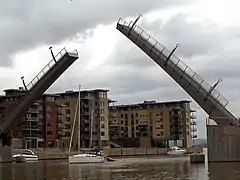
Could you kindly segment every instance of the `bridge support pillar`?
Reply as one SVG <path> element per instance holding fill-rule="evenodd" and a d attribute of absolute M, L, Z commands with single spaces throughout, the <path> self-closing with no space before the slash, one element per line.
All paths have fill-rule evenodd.
<path fill-rule="evenodd" d="M 9 133 L 5 134 L 2 134 L 0 137 L 0 163 L 3 163 L 12 162 L 12 154 L 13 156 L 11 142 L 12 141 L 11 138 L 11 134 Z"/>
<path fill-rule="evenodd" d="M 207 130 L 208 150 L 208 162 L 240 162 L 240 150 L 239 152 L 240 146 L 240 127 L 238 126 L 229 126 L 211 125 L 207 125 Z"/>

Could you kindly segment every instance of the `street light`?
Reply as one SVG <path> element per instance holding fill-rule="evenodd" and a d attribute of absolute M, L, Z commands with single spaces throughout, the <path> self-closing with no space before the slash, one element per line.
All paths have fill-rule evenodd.
<path fill-rule="evenodd" d="M 221 78 L 219 78 L 216 83 L 212 86 L 211 87 L 208 92 L 207 96 L 205 97 L 204 101 L 206 101 L 208 96 L 209 96 L 219 83 L 223 81 Z"/>
<path fill-rule="evenodd" d="M 134 22 L 129 31 L 128 32 L 128 36 L 129 36 L 132 30 L 137 22 L 140 18 L 141 17 L 144 15 L 140 14 L 139 14 L 137 18 Z"/>
<path fill-rule="evenodd" d="M 49 48 L 51 52 L 52 57 L 55 62 L 56 64 L 57 62 L 52 50 L 52 46 L 49 47 Z"/>
<path fill-rule="evenodd" d="M 27 90 L 27 88 L 24 80 L 24 76 L 21 77 L 25 90 Z"/>

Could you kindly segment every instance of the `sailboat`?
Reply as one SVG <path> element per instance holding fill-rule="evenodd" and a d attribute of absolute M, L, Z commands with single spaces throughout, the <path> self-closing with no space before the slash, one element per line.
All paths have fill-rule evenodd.
<path fill-rule="evenodd" d="M 76 107 L 75 115 L 74 119 L 73 128 L 72 130 L 70 143 L 69 147 L 69 151 L 70 153 L 72 141 L 74 129 L 75 128 L 77 112 L 78 114 L 78 142 L 78 153 L 74 155 L 68 157 L 69 163 L 70 164 L 75 164 L 92 163 L 102 163 L 104 162 L 104 158 L 101 153 L 96 151 L 93 155 L 93 153 L 80 153 L 80 140 L 81 142 L 80 134 L 80 114 L 80 90 L 81 86 L 79 86 L 79 90 L 78 101 Z M 91 120 L 92 122 L 92 119 Z"/>

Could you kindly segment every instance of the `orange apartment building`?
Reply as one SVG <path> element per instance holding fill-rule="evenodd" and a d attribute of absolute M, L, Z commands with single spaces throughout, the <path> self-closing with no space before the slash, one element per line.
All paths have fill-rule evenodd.
<path fill-rule="evenodd" d="M 196 128 L 192 128 L 192 123 L 197 124 L 194 120 L 195 116 L 192 115 L 193 110 L 191 110 L 190 105 L 190 101 L 178 101 L 164 102 L 148 101 L 144 101 L 143 103 L 124 105 L 111 105 L 109 108 L 110 117 L 109 115 L 109 124 L 110 128 L 109 132 L 110 140 L 113 141 L 119 138 L 132 138 L 149 137 L 153 141 L 167 141 L 167 143 L 173 143 L 173 145 L 177 145 L 185 147 L 191 147 L 193 138 L 194 138 L 196 138 L 196 133 L 193 137 L 192 133 L 196 132 Z"/>

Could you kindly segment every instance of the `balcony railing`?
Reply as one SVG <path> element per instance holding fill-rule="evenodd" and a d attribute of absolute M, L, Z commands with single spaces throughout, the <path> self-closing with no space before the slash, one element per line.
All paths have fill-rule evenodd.
<path fill-rule="evenodd" d="M 34 125 L 23 125 L 22 128 L 24 130 L 39 130 L 41 127 L 42 126 Z"/>
<path fill-rule="evenodd" d="M 38 122 L 39 120 L 39 118 L 35 117 L 27 117 L 29 118 L 24 118 L 24 121 L 31 121 Z"/>
<path fill-rule="evenodd" d="M 191 115 L 190 118 L 192 119 L 196 119 L 196 115 Z"/>
<path fill-rule="evenodd" d="M 192 132 L 197 132 L 197 129 L 196 128 L 192 128 L 191 131 Z"/>
<path fill-rule="evenodd" d="M 197 125 L 196 121 L 191 121 L 191 125 Z"/>
<path fill-rule="evenodd" d="M 191 137 L 193 138 L 197 138 L 197 135 L 192 135 Z"/>

